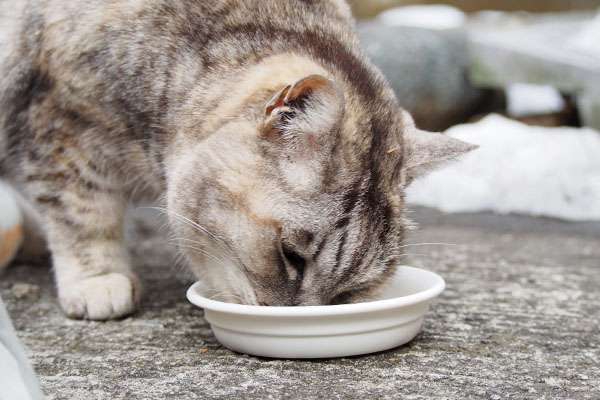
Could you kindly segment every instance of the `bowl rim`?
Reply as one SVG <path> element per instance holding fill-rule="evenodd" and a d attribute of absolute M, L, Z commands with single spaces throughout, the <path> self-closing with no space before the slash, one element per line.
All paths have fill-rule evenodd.
<path fill-rule="evenodd" d="M 413 294 L 394 298 L 349 304 L 310 306 L 263 306 L 229 303 L 210 299 L 199 294 L 198 291 L 203 285 L 201 281 L 196 282 L 190 286 L 186 293 L 188 300 L 193 304 L 206 310 L 230 314 L 253 316 L 300 317 L 313 317 L 367 313 L 408 306 L 424 302 L 432 299 L 439 295 L 445 288 L 445 282 L 443 278 L 434 272 L 420 268 L 405 266 L 399 266 L 396 275 L 402 270 L 416 272 L 422 274 L 429 275 L 434 281 L 433 285 L 429 288 Z"/>

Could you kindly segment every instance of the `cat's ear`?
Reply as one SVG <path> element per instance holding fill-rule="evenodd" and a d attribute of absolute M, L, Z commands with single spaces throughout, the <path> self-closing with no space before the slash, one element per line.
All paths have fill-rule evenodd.
<path fill-rule="evenodd" d="M 335 82 L 320 75 L 311 75 L 281 89 L 268 103 L 265 108 L 265 126 L 269 129 L 273 129 L 270 133 L 277 136 L 282 135 L 288 138 L 292 136 L 300 139 L 304 139 L 307 145 L 316 145 L 318 141 L 328 135 L 340 125 L 344 111 L 344 96 L 342 90 Z"/>
<path fill-rule="evenodd" d="M 451 160 L 477 148 L 477 145 L 470 144 L 441 133 L 429 132 L 417 129 L 412 125 L 405 129 L 403 141 L 404 151 L 403 163 L 406 173 L 406 185 L 410 184 L 414 179 L 425 174 Z"/>
<path fill-rule="evenodd" d="M 280 90 L 266 105 L 262 135 L 273 151 L 273 156 L 279 163 L 282 174 L 299 190 L 318 187 L 321 178 L 344 115 L 344 94 L 336 82 L 319 75 L 310 75 Z"/>

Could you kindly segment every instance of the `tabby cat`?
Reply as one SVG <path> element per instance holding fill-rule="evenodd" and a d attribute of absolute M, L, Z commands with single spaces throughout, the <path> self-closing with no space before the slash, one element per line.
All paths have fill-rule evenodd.
<path fill-rule="evenodd" d="M 358 301 L 374 294 L 396 270 L 402 254 L 401 245 L 407 224 L 404 214 L 403 190 L 414 177 L 436 165 L 471 150 L 473 146 L 436 133 L 418 131 L 409 114 L 402 110 L 382 75 L 365 56 L 356 36 L 349 6 L 341 0 L 95 0 L 0 0 L 0 175 L 33 205 L 51 251 L 59 299 L 65 313 L 73 318 L 110 319 L 132 313 L 140 296 L 140 283 L 132 271 L 123 240 L 123 221 L 127 203 L 151 198 L 163 203 L 182 256 L 196 276 L 232 301 L 262 305 L 320 305 Z"/>

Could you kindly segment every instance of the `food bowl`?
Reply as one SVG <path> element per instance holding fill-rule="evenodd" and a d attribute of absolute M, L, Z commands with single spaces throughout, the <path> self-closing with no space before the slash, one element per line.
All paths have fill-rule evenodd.
<path fill-rule="evenodd" d="M 431 301 L 443 291 L 445 284 L 440 276 L 432 272 L 414 267 L 403 266 L 398 269 L 387 289 L 373 301 L 351 304 L 316 306 L 302 306 L 288 307 L 243 305 L 218 301 L 206 297 L 211 292 L 200 282 L 194 283 L 187 291 L 188 300 L 204 310 L 204 315 L 219 342 L 231 350 L 254 355 L 277 358 L 319 358 L 349 356 L 381 351 L 401 345 L 413 339 L 419 331 Z"/>

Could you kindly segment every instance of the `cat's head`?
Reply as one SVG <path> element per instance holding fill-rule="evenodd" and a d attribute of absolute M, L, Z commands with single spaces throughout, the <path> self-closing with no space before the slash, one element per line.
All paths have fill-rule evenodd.
<path fill-rule="evenodd" d="M 404 189 L 416 175 L 439 163 L 469 151 L 474 147 L 440 134 L 419 131 L 408 114 L 399 108 L 392 96 L 378 104 L 366 104 L 331 80 L 320 75 L 311 75 L 268 92 L 263 102 L 249 102 L 243 112 L 250 116 L 234 116 L 220 121 L 216 132 L 182 154 L 169 188 L 169 206 L 174 235 L 188 263 L 197 276 L 214 289 L 214 294 L 235 301 L 252 304 L 275 305 L 311 305 L 344 303 L 364 299 L 377 292 L 394 272 L 402 255 L 402 242 L 407 224 L 404 214 Z"/>

